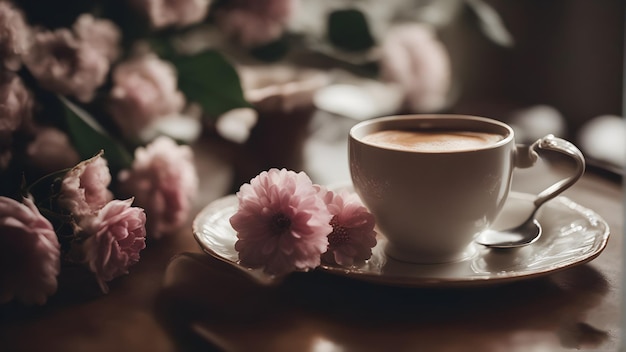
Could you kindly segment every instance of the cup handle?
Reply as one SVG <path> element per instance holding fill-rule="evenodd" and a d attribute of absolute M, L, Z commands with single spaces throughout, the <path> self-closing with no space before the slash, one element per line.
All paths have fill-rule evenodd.
<path fill-rule="evenodd" d="M 529 146 L 523 147 L 518 147 L 517 153 L 516 166 L 523 168 L 532 166 L 536 162 L 542 151 L 546 150 L 555 151 L 570 157 L 576 162 L 575 170 L 572 175 L 555 183 L 539 193 L 534 202 L 536 207 L 555 197 L 578 181 L 585 171 L 585 160 L 583 154 L 578 148 L 568 141 L 550 134 L 541 138 Z"/>

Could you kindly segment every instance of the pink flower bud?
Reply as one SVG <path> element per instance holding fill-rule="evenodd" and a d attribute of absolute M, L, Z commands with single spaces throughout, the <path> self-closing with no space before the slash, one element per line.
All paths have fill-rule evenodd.
<path fill-rule="evenodd" d="M 75 218 L 79 219 L 85 216 L 94 214 L 114 197 L 108 187 L 111 181 L 111 177 L 107 162 L 100 153 L 94 157 L 78 164 L 66 174 L 62 182 L 61 190 L 58 201 L 61 206 L 70 211 Z"/>

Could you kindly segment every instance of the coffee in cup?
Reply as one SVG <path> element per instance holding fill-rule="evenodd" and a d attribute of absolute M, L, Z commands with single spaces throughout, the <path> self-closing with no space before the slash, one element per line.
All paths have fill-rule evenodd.
<path fill-rule="evenodd" d="M 476 116 L 435 114 L 431 115 L 409 115 L 378 118 L 361 122 L 351 129 L 349 139 L 349 157 L 350 171 L 355 190 L 375 217 L 379 231 L 389 239 L 385 251 L 391 258 L 414 263 L 437 263 L 457 261 L 471 255 L 474 237 L 489 228 L 503 207 L 509 193 L 514 169 L 533 166 L 538 157 L 538 153 L 545 149 L 557 151 L 575 159 L 577 167 L 572 176 L 555 184 L 539 194 L 540 198 L 552 197 L 574 183 L 584 173 L 584 160 L 579 150 L 569 142 L 553 136 L 547 136 L 528 146 L 516 146 L 513 129 L 503 122 Z"/>
<path fill-rule="evenodd" d="M 430 152 L 446 152 L 468 150 L 487 147 L 503 139 L 503 135 L 481 132 L 445 130 L 422 131 L 416 130 L 382 130 L 366 135 L 362 140 L 366 143 L 389 148 L 409 151 Z"/>

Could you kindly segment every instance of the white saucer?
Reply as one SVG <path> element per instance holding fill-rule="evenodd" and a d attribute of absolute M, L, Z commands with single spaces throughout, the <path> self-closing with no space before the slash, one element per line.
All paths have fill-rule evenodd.
<path fill-rule="evenodd" d="M 325 265 L 320 266 L 317 270 L 361 280 L 395 286 L 428 287 L 478 285 L 494 284 L 537 277 L 587 262 L 598 256 L 606 246 L 609 236 L 609 225 L 596 213 L 564 197 L 558 197 L 544 204 L 537 215 L 544 231 L 542 237 L 532 245 L 512 250 L 491 250 L 474 243 L 468 249 L 469 256 L 462 261 L 443 264 L 422 265 L 400 262 L 386 256 L 384 250 L 387 240 L 383 234 L 379 234 L 377 244 L 370 259 L 361 265 L 347 268 Z M 238 253 L 234 248 L 237 236 L 228 219 L 237 211 L 238 201 L 235 195 L 230 195 L 210 203 L 198 214 L 193 223 L 193 234 L 204 251 L 214 257 L 228 263 L 245 272 L 261 283 L 270 285 L 283 279 L 264 274 L 261 270 L 243 267 L 238 262 Z M 493 227 L 499 229 L 509 227 L 523 220 L 531 212 L 534 195 L 511 192 L 505 207 Z"/>

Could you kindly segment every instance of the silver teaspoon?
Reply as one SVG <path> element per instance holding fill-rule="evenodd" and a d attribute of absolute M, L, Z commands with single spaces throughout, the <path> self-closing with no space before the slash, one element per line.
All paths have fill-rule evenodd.
<path fill-rule="evenodd" d="M 543 203 L 536 205 L 530 216 L 521 224 L 515 227 L 503 230 L 494 230 L 490 229 L 486 230 L 479 235 L 475 241 L 480 244 L 490 248 L 515 248 L 528 245 L 539 239 L 542 233 L 542 228 L 539 222 L 535 217 L 536 212 Z"/>
<path fill-rule="evenodd" d="M 536 150 L 549 150 L 556 151 L 571 156 L 576 163 L 576 172 L 570 177 L 563 179 L 547 188 L 538 195 L 534 202 L 534 209 L 528 218 L 522 224 L 512 228 L 504 230 L 495 230 L 489 229 L 478 235 L 474 242 L 490 248 L 515 248 L 528 245 L 539 239 L 542 233 L 542 227 L 535 217 L 538 210 L 544 203 L 553 198 L 571 186 L 583 175 L 585 167 L 585 161 L 581 151 L 569 142 L 553 136 L 549 135 L 532 144 L 527 150 L 532 159 L 536 157 Z"/>

